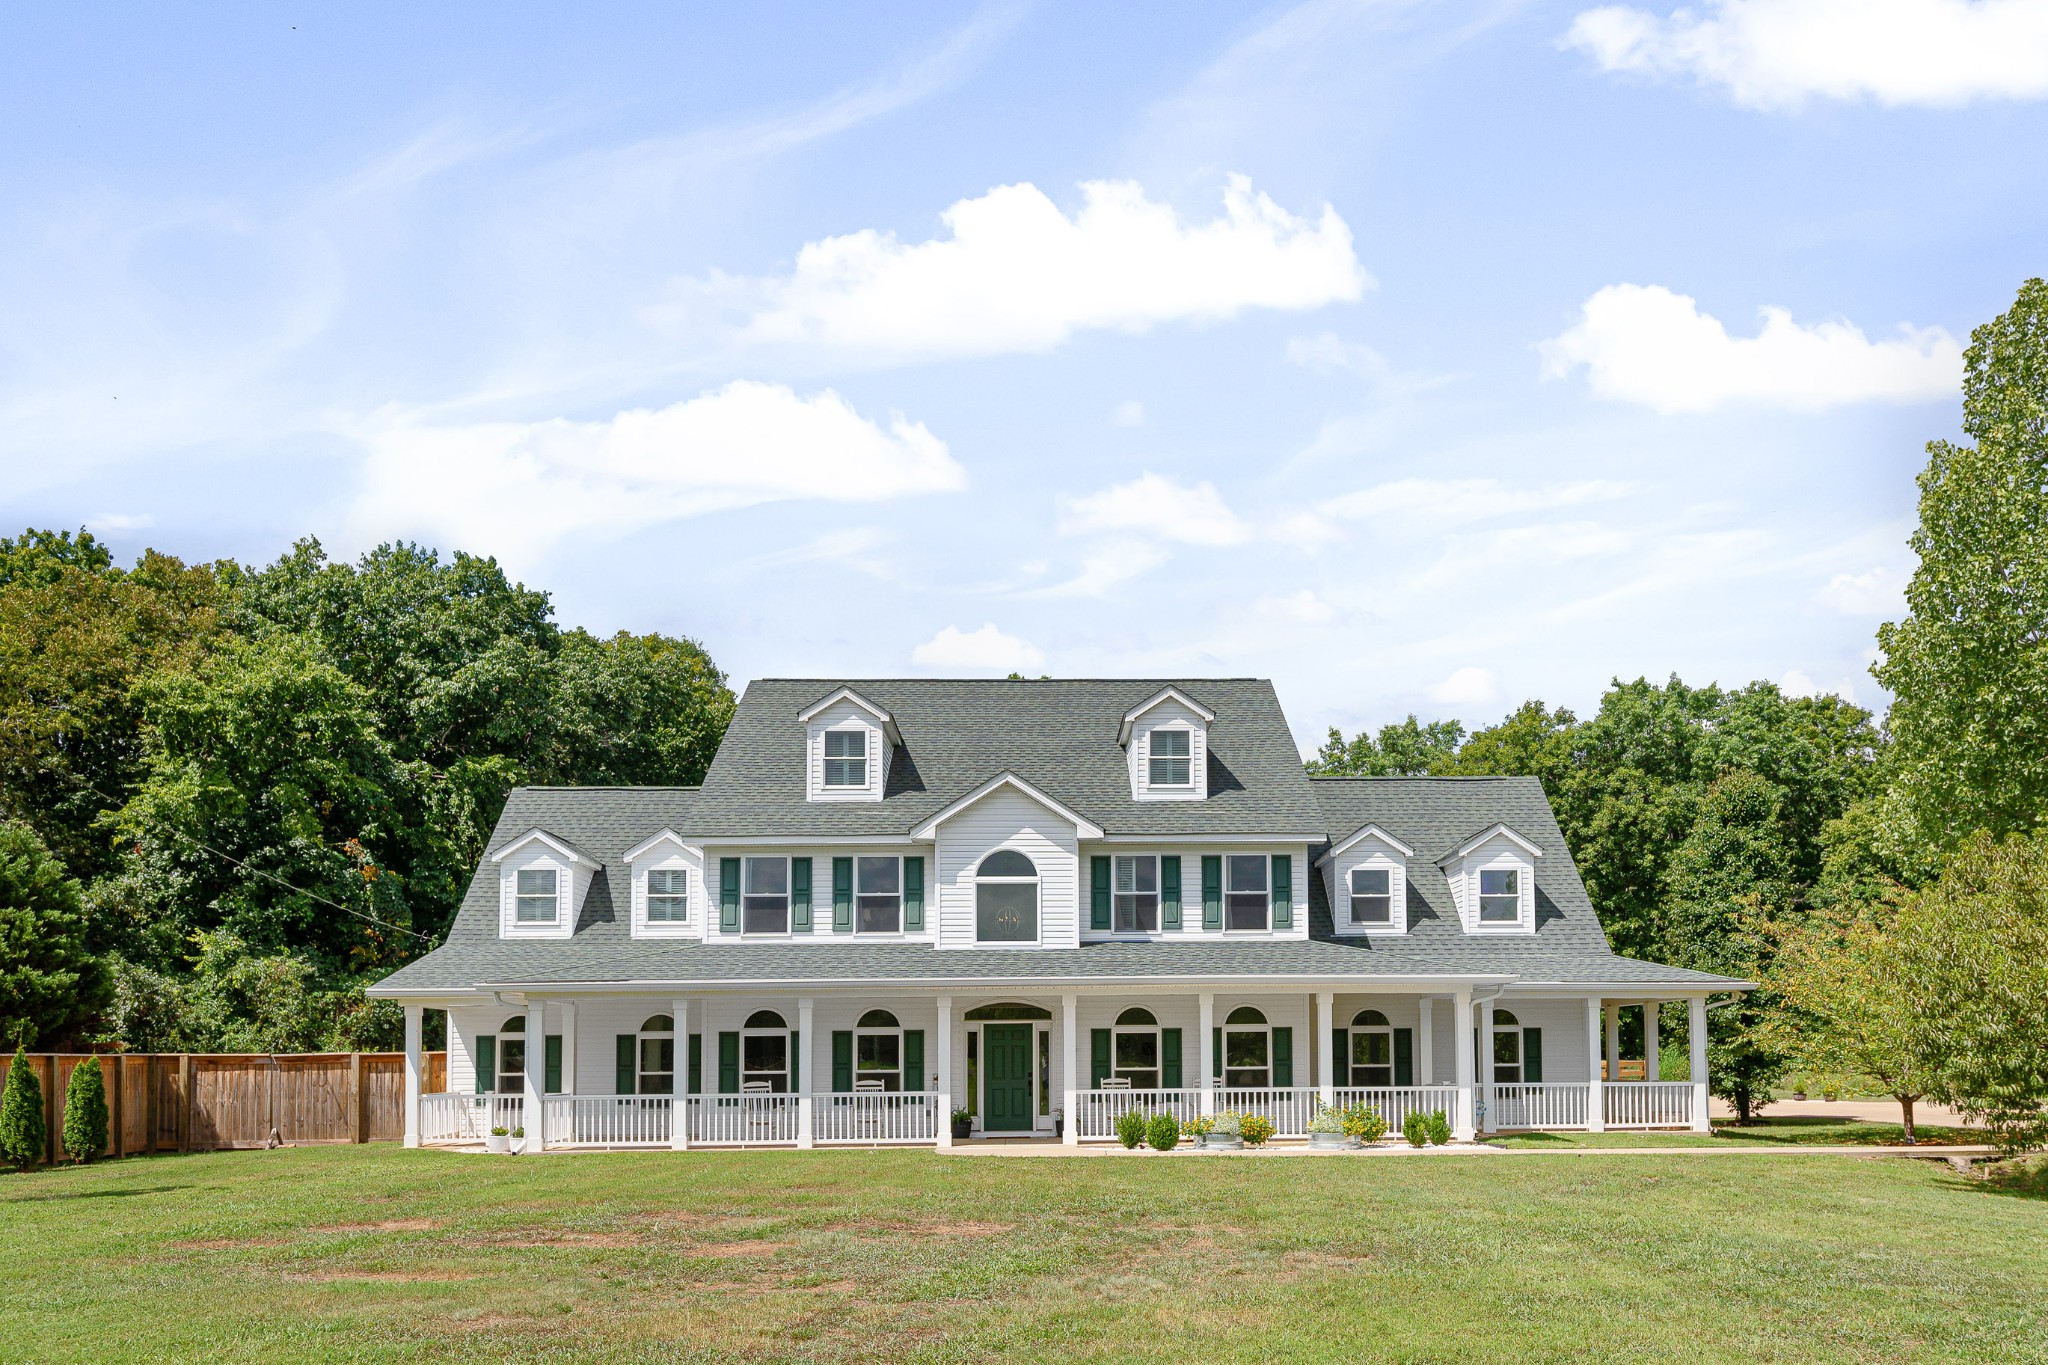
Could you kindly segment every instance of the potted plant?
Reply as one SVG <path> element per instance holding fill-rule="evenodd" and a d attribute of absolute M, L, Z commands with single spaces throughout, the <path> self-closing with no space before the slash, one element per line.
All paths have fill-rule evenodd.
<path fill-rule="evenodd" d="M 1379 1111 L 1371 1106 L 1361 1102 L 1345 1107 L 1342 1112 L 1345 1135 L 1361 1145 L 1370 1145 L 1379 1141 L 1386 1134 L 1388 1127 L 1387 1121 Z"/>
<path fill-rule="evenodd" d="M 1064 1117 L 1062 1108 L 1057 1107 L 1052 1110 L 1052 1115 L 1056 1139 L 1063 1139 Z"/>
<path fill-rule="evenodd" d="M 1243 1147 L 1243 1117 L 1234 1111 L 1223 1111 L 1209 1120 L 1205 1146 L 1214 1149 L 1237 1149 Z"/>
<path fill-rule="evenodd" d="M 1270 1119 L 1262 1115 L 1245 1115 L 1241 1121 L 1240 1130 L 1243 1141 L 1254 1146 L 1261 1146 L 1274 1135 L 1275 1127 Z"/>
<path fill-rule="evenodd" d="M 505 1154 L 509 1152 L 509 1130 L 501 1125 L 490 1128 L 486 1141 L 487 1152 L 498 1154 Z"/>
<path fill-rule="evenodd" d="M 1795 1077 L 1792 1084 L 1792 1099 L 1796 1101 L 1805 1101 L 1808 1097 L 1805 1077 Z"/>
<path fill-rule="evenodd" d="M 950 1116 L 951 1136 L 955 1141 L 967 1140 L 972 1134 L 972 1115 L 968 1109 L 962 1107 L 953 1109 Z"/>
<path fill-rule="evenodd" d="M 1352 1140 L 1346 1129 L 1346 1113 L 1333 1106 L 1320 1106 L 1307 1125 L 1309 1147 L 1320 1149 L 1342 1149 L 1352 1145 Z"/>
<path fill-rule="evenodd" d="M 1125 1148 L 1134 1150 L 1145 1142 L 1149 1120 L 1148 1115 L 1132 1107 L 1117 1116 L 1114 1127 L 1117 1138 Z"/>
<path fill-rule="evenodd" d="M 1198 1115 L 1189 1119 L 1184 1126 L 1184 1130 L 1190 1137 L 1194 1146 L 1199 1149 L 1208 1145 L 1209 1137 L 1215 1125 L 1215 1119 L 1208 1115 Z"/>
<path fill-rule="evenodd" d="M 1172 1113 L 1162 1112 L 1152 1116 L 1147 1126 L 1146 1140 L 1153 1149 L 1162 1152 L 1171 1151 L 1178 1146 L 1181 1132 L 1179 1122 Z"/>
<path fill-rule="evenodd" d="M 511 1129 L 509 1136 L 517 1145 L 513 1150 L 523 1152 L 525 1143 L 525 1134 L 523 1126 L 516 1126 Z"/>

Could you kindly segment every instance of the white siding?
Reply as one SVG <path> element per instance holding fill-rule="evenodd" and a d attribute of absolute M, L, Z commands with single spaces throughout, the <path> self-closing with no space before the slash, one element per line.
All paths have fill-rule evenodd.
<path fill-rule="evenodd" d="M 875 942 L 933 942 L 936 937 L 936 907 L 933 846 L 906 840 L 899 844 L 782 846 L 708 845 L 702 850 L 706 907 L 701 938 L 710 943 L 772 942 L 785 939 Z M 890 934 L 833 931 L 833 858 L 863 856 L 922 857 L 925 861 L 925 926 L 922 931 Z M 807 933 L 795 929 L 796 909 L 793 901 L 788 935 L 749 935 L 720 929 L 720 883 L 723 857 L 809 857 L 812 861 L 812 929 Z"/>
<path fill-rule="evenodd" d="M 1206 725 L 1200 716 L 1171 697 L 1157 703 L 1134 722 L 1127 757 L 1134 799 L 1144 801 L 1203 800 L 1207 796 L 1206 779 L 1207 762 Z M 1151 731 L 1161 728 L 1177 728 L 1190 730 L 1190 769 L 1193 787 L 1152 788 L 1149 782 L 1149 748 Z"/>
<path fill-rule="evenodd" d="M 1078 921 L 1080 938 L 1092 941 L 1123 939 L 1155 939 L 1165 941 L 1197 939 L 1307 939 L 1308 930 L 1309 877 L 1318 874 L 1310 862 L 1307 845 L 1269 845 L 1156 843 L 1131 842 L 1090 842 L 1080 848 Z M 1182 861 L 1182 928 L 1178 931 L 1162 931 L 1156 935 L 1103 933 L 1089 928 L 1092 905 L 1091 857 L 1142 854 L 1180 857 Z M 1202 929 L 1202 857 L 1252 854 L 1270 857 L 1277 853 L 1291 857 L 1292 927 L 1264 932 Z M 1227 868 L 1225 864 L 1225 892 L 1227 896 Z"/>
<path fill-rule="evenodd" d="M 704 936 L 707 914 L 716 915 L 716 895 L 707 893 L 702 850 L 665 837 L 646 851 L 630 866 L 632 913 L 632 933 L 635 938 L 699 939 Z M 657 869 L 682 869 L 688 873 L 688 917 L 685 923 L 664 922 L 650 923 L 647 918 L 648 872 Z"/>
<path fill-rule="evenodd" d="M 1039 944 L 1044 947 L 1076 947 L 1079 941 L 1081 880 L 1078 843 L 1071 822 L 1011 787 L 1000 787 L 945 821 L 937 830 L 935 887 L 938 910 L 938 943 L 941 948 L 977 948 L 975 870 L 988 854 L 1000 848 L 1014 849 L 1031 859 L 1039 874 Z"/>
<path fill-rule="evenodd" d="M 811 718 L 807 727 L 807 792 L 811 801 L 880 801 L 885 791 L 891 747 L 885 730 L 872 712 L 849 700 L 842 700 Z M 867 784 L 862 787 L 825 787 L 824 782 L 824 737 L 827 730 L 859 730 L 867 736 Z"/>

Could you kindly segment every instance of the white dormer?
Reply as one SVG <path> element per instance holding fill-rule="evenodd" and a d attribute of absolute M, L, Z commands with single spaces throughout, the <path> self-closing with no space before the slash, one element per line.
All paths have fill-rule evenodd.
<path fill-rule="evenodd" d="M 891 751 L 902 740 L 891 715 L 845 686 L 798 714 L 806 729 L 806 788 L 809 801 L 880 801 L 885 793 Z"/>
<path fill-rule="evenodd" d="M 1375 824 L 1368 824 L 1337 843 L 1320 860 L 1324 870 L 1335 932 L 1340 935 L 1402 935 L 1407 931 L 1407 864 L 1415 851 Z"/>
<path fill-rule="evenodd" d="M 666 828 L 625 854 L 631 877 L 632 935 L 636 938 L 701 938 L 711 906 L 704 883 L 702 850 Z"/>
<path fill-rule="evenodd" d="M 1535 930 L 1535 866 L 1542 853 L 1539 847 L 1504 824 L 1496 824 L 1469 839 L 1439 861 L 1445 873 L 1465 931 L 1470 934 L 1533 934 Z"/>
<path fill-rule="evenodd" d="M 500 896 L 500 933 L 502 938 L 564 939 L 571 937 L 582 898 L 601 864 L 566 841 L 535 827 L 490 855 L 499 870 Z"/>
<path fill-rule="evenodd" d="M 1119 743 L 1126 748 L 1133 800 L 1144 801 L 1199 800 L 1207 797 L 1207 731 L 1216 714 L 1176 688 L 1168 687 L 1124 715 L 1119 730 Z"/>

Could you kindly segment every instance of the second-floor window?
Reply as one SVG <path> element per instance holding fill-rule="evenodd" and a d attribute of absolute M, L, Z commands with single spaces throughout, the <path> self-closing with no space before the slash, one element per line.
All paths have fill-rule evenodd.
<path fill-rule="evenodd" d="M 864 857 L 856 859 L 856 928 L 858 932 L 881 933 L 900 933 L 902 923 L 901 860 L 896 857 Z"/>
<path fill-rule="evenodd" d="M 824 734 L 824 786 L 828 788 L 865 788 L 867 784 L 867 732 L 863 730 L 830 730 Z"/>
<path fill-rule="evenodd" d="M 779 857 L 750 857 L 745 860 L 742 906 L 743 910 L 742 928 L 745 933 L 787 933 L 789 928 L 789 889 L 787 860 Z"/>
<path fill-rule="evenodd" d="M 1269 899 L 1268 860 L 1265 855 L 1230 855 L 1227 860 L 1227 879 L 1225 914 L 1225 928 L 1229 930 L 1266 930 L 1269 926 L 1270 903 Z"/>
<path fill-rule="evenodd" d="M 688 872 L 684 869 L 655 869 L 648 872 L 647 893 L 647 918 L 650 923 L 681 923 L 687 920 L 688 898 Z"/>
<path fill-rule="evenodd" d="M 1012 943 L 1034 943 L 1038 937 L 1038 875 L 1034 864 L 1022 853 L 1012 850 L 997 850 L 982 861 L 976 872 L 976 937 L 979 942 Z"/>
<path fill-rule="evenodd" d="M 551 924 L 558 921 L 558 871 L 548 868 L 519 869 L 516 875 L 516 923 Z"/>
<path fill-rule="evenodd" d="M 1355 868 L 1350 873 L 1350 920 L 1355 925 L 1391 925 L 1391 870 L 1383 868 Z"/>
<path fill-rule="evenodd" d="M 1484 923 L 1517 923 L 1520 919 L 1519 869 L 1484 869 L 1479 872 L 1479 922 Z"/>
<path fill-rule="evenodd" d="M 1153 787 L 1191 786 L 1191 731 L 1184 729 L 1160 729 L 1150 732 L 1149 782 Z"/>
<path fill-rule="evenodd" d="M 1158 859 L 1153 855 L 1116 856 L 1114 870 L 1114 929 L 1118 932 L 1157 932 L 1159 923 Z"/>

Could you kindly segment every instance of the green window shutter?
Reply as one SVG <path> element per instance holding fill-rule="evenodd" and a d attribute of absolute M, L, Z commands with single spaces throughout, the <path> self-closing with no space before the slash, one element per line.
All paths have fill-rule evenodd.
<path fill-rule="evenodd" d="M 1333 1028 L 1331 1039 L 1334 1085 L 1344 1087 L 1351 1085 L 1351 1060 L 1349 1050 L 1349 1034 L 1346 1028 Z"/>
<path fill-rule="evenodd" d="M 1293 923 L 1292 892 L 1292 855 L 1273 855 L 1271 859 L 1271 886 L 1272 928 L 1277 929 L 1291 928 Z"/>
<path fill-rule="evenodd" d="M 851 932 L 853 927 L 852 907 L 853 895 L 853 861 L 851 857 L 834 857 L 833 862 L 833 931 L 838 932 Z"/>
<path fill-rule="evenodd" d="M 1202 927 L 1206 930 L 1220 930 L 1222 926 L 1222 860 L 1220 855 L 1202 855 Z"/>
<path fill-rule="evenodd" d="M 1091 861 L 1092 891 L 1090 929 L 1098 931 L 1109 931 L 1112 927 L 1112 859 L 1107 856 L 1094 856 Z"/>
<path fill-rule="evenodd" d="M 1099 1089 L 1102 1081 L 1110 1075 L 1111 1067 L 1112 1030 L 1104 1028 L 1091 1029 L 1091 1089 Z"/>
<path fill-rule="evenodd" d="M 1524 1065 L 1523 1076 L 1524 1081 L 1532 1084 L 1542 1082 L 1542 1049 L 1540 1029 L 1524 1027 L 1523 1034 Z"/>
<path fill-rule="evenodd" d="M 739 1033 L 735 1031 L 721 1031 L 718 1036 L 718 1089 L 721 1094 L 739 1094 Z"/>
<path fill-rule="evenodd" d="M 562 1094 L 562 1057 L 563 1037 L 559 1034 L 547 1034 L 544 1043 L 544 1078 L 543 1093 Z"/>
<path fill-rule="evenodd" d="M 615 1093 L 621 1095 L 633 1095 L 637 1089 L 637 1039 L 635 1034 L 623 1033 L 615 1036 Z"/>
<path fill-rule="evenodd" d="M 903 1087 L 906 1091 L 912 1090 L 921 1092 L 927 1089 L 930 1080 L 925 1073 L 924 1048 L 925 1034 L 920 1030 L 904 1030 L 902 1045 Z"/>
<path fill-rule="evenodd" d="M 1220 1081 L 1223 1075 L 1223 1054 L 1222 1031 L 1220 1027 L 1212 1028 L 1212 1078 Z"/>
<path fill-rule="evenodd" d="M 692 1034 L 688 1035 L 687 1058 L 687 1091 L 692 1094 L 701 1094 L 703 1087 L 703 1063 L 702 1034 Z"/>
<path fill-rule="evenodd" d="M 792 918 L 793 930 L 797 932 L 809 932 L 813 929 L 812 912 L 812 859 L 808 857 L 797 857 L 791 859 L 791 874 Z"/>
<path fill-rule="evenodd" d="M 1408 1086 L 1413 1084 L 1413 1029 L 1397 1028 L 1394 1032 L 1394 1081 L 1397 1086 Z"/>
<path fill-rule="evenodd" d="M 906 931 L 912 932 L 921 931 L 924 927 L 924 858 L 920 856 L 906 856 L 903 861 L 904 926 Z"/>
<path fill-rule="evenodd" d="M 1277 1088 L 1293 1087 L 1292 1028 L 1282 1026 L 1271 1029 L 1273 1085 Z"/>
<path fill-rule="evenodd" d="M 495 1089 L 496 1064 L 496 1037 L 492 1035 L 479 1035 L 475 1041 L 475 1084 L 477 1093 L 488 1093 Z"/>
<path fill-rule="evenodd" d="M 721 858 L 720 863 L 720 928 L 722 932 L 740 932 L 740 909 L 741 860 L 737 858 Z"/>
<path fill-rule="evenodd" d="M 801 1094 L 804 1078 L 801 1074 L 801 1050 L 800 1045 L 801 1035 L 799 1031 L 793 1030 L 789 1033 L 788 1044 L 788 1087 L 791 1094 Z"/>
<path fill-rule="evenodd" d="M 1181 876 L 1181 858 L 1177 855 L 1163 855 L 1160 859 L 1160 871 L 1159 880 L 1162 910 L 1161 924 L 1163 930 L 1174 931 L 1182 929 Z"/>
<path fill-rule="evenodd" d="M 1177 1089 L 1183 1086 L 1182 1056 L 1182 1030 L 1178 1028 L 1162 1029 L 1161 1040 L 1162 1086 L 1167 1089 Z"/>
<path fill-rule="evenodd" d="M 851 1093 L 853 1086 L 853 1046 L 854 1034 L 849 1030 L 836 1030 L 831 1033 L 832 1073 L 832 1090 L 836 1093 Z"/>

